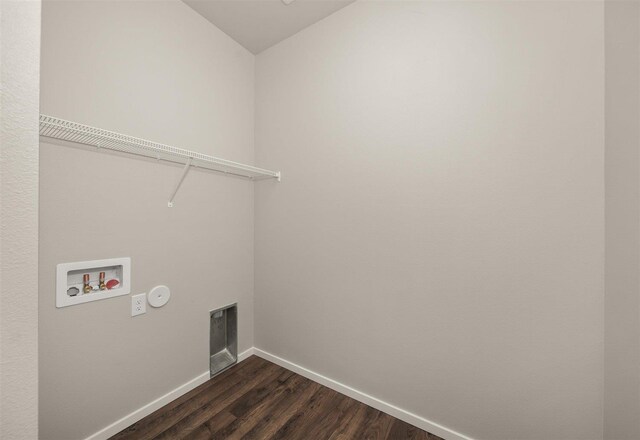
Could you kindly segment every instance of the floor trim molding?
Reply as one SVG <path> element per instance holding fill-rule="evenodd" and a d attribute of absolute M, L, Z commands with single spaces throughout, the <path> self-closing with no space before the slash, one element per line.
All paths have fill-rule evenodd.
<path fill-rule="evenodd" d="M 143 406 L 88 437 L 84 440 L 105 440 L 116 434 L 155 411 L 193 389 L 209 380 L 210 376 L 209 370 L 183 384 L 164 395 Z M 238 355 L 238 362 L 241 362 L 254 354 L 254 348 L 251 347 Z"/>
<path fill-rule="evenodd" d="M 301 366 L 260 349 L 251 347 L 238 355 L 238 362 L 241 362 L 254 354 L 258 356 L 354 399 L 399 419 L 425 430 L 446 440 L 474 440 L 469 437 L 417 415 L 374 397 Z M 209 370 L 127 415 L 90 436 L 84 440 L 106 440 L 124 429 L 205 382 L 209 379 Z"/>
<path fill-rule="evenodd" d="M 253 347 L 253 354 L 276 364 L 284 368 L 299 374 L 307 378 L 372 407 L 447 440 L 473 440 L 473 439 L 460 433 L 405 410 L 355 389 L 301 366 L 260 349 Z"/>

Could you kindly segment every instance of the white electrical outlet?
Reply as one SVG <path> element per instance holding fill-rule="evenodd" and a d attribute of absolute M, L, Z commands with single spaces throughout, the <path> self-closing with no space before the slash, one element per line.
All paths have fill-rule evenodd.
<path fill-rule="evenodd" d="M 131 316 L 135 316 L 147 313 L 146 312 L 146 303 L 147 305 L 146 297 L 146 293 L 140 293 L 142 294 L 133 295 L 132 297 L 131 312 Z"/>

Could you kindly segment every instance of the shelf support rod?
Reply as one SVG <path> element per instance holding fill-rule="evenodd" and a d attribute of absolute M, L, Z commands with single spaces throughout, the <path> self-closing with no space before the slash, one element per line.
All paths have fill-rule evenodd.
<path fill-rule="evenodd" d="M 173 203 L 175 197 L 188 172 L 191 166 L 192 162 L 192 158 L 190 157 L 184 167 L 181 175 L 174 190 L 171 195 L 168 202 L 168 207 L 171 208 L 174 206 Z"/>

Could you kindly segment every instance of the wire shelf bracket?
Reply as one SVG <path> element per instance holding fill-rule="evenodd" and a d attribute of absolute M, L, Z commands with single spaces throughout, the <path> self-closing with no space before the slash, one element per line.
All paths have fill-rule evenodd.
<path fill-rule="evenodd" d="M 168 207 L 173 207 L 175 197 L 191 167 L 196 167 L 240 177 L 255 181 L 270 179 L 281 181 L 281 173 L 219 158 L 212 156 L 127 135 L 41 114 L 40 119 L 40 136 L 75 143 L 132 154 L 184 165 L 182 173 L 168 201 Z"/>
<path fill-rule="evenodd" d="M 172 208 L 174 206 L 173 203 L 175 197 L 189 170 L 191 166 L 192 162 L 192 158 L 189 158 L 183 169 L 180 179 L 179 179 L 174 190 L 169 198 L 168 205 L 169 208 Z"/>

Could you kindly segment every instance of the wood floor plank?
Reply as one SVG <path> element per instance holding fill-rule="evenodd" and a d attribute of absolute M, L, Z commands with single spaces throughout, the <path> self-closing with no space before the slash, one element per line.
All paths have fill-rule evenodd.
<path fill-rule="evenodd" d="M 260 370 L 260 373 L 251 378 L 245 378 L 235 386 L 226 390 L 215 398 L 204 405 L 199 407 L 194 411 L 169 428 L 153 438 L 159 440 L 178 440 L 185 437 L 205 423 L 212 417 L 221 412 L 250 390 L 264 382 L 272 380 L 280 374 L 282 369 L 274 364 L 270 364 Z"/>
<path fill-rule="evenodd" d="M 360 431 L 355 434 L 354 438 L 365 440 L 385 440 L 390 432 L 391 426 L 395 419 L 391 416 L 373 408 L 368 407 L 365 413 L 365 419 Z"/>
<path fill-rule="evenodd" d="M 443 440 L 436 436 L 386 414 L 263 359 L 253 356 L 224 372 L 158 410 L 114 436 L 110 440 L 275 440 L 279 439 L 292 440 Z"/>
<path fill-rule="evenodd" d="M 240 398 L 229 408 L 229 412 L 238 418 L 243 416 L 257 406 L 270 394 L 275 393 L 277 389 L 287 382 L 288 379 L 292 377 L 294 373 L 281 367 L 279 376 L 273 381 L 254 388 L 247 392 Z"/>
<path fill-rule="evenodd" d="M 191 440 L 210 440 L 211 436 L 209 431 L 205 425 L 198 430 L 189 435 L 186 439 Z"/>
<path fill-rule="evenodd" d="M 356 408 L 352 411 L 351 418 L 344 421 L 332 434 L 329 438 L 329 440 L 346 440 L 355 439 L 355 434 L 361 430 L 364 423 L 367 410 L 370 407 L 357 401 Z"/>
<path fill-rule="evenodd" d="M 265 415 L 269 413 L 275 405 L 287 395 L 292 393 L 302 382 L 304 378 L 298 375 L 291 373 L 284 382 L 280 382 L 268 389 L 266 394 L 259 404 L 250 407 L 242 414 L 237 412 L 231 411 L 238 418 L 232 423 L 223 429 L 216 432 L 216 436 L 227 439 L 237 439 L 242 438 L 261 421 L 265 419 Z"/>
<path fill-rule="evenodd" d="M 264 418 L 242 437 L 237 437 L 233 436 L 232 439 L 242 438 L 246 440 L 254 440 L 271 439 L 279 429 L 307 404 L 312 397 L 322 386 L 303 377 L 300 387 L 296 388 L 291 395 L 283 398 L 276 404 Z"/>
<path fill-rule="evenodd" d="M 237 418 L 232 414 L 226 411 L 223 411 L 218 413 L 213 417 L 209 419 L 203 424 L 191 431 L 184 432 L 184 440 L 201 440 L 223 439 L 222 437 L 218 437 L 214 435 L 215 432 L 225 426 L 231 425 Z"/>
<path fill-rule="evenodd" d="M 309 426 L 302 435 L 309 439 L 322 439 L 327 438 L 340 427 L 341 422 L 346 419 L 350 419 L 353 415 L 352 410 L 356 405 L 356 401 L 342 394 L 338 394 L 336 398 L 332 401 L 328 410 L 324 411 L 316 421 L 309 424 Z"/>
<path fill-rule="evenodd" d="M 209 388 L 200 393 L 190 400 L 164 413 L 163 417 L 157 418 L 151 421 L 147 426 L 140 429 L 143 434 L 134 438 L 137 440 L 149 440 L 155 437 L 164 431 L 172 427 L 210 403 L 221 396 L 227 394 L 236 387 L 243 386 L 250 382 L 250 378 L 242 375 L 230 377 L 227 382 L 222 382 L 217 386 Z"/>
<path fill-rule="evenodd" d="M 392 425 L 389 433 L 386 440 L 429 440 L 428 433 L 422 430 L 399 419 L 395 419 Z"/>
<path fill-rule="evenodd" d="M 110 438 L 110 440 L 148 440 L 152 438 L 173 425 L 222 393 L 250 377 L 270 363 L 253 356 L 239 365 L 224 372 L 170 403 Z"/>
<path fill-rule="evenodd" d="M 335 398 L 338 393 L 326 387 L 321 387 L 311 398 L 306 405 L 289 418 L 284 424 L 271 438 L 272 440 L 285 439 L 289 440 L 301 438 L 309 423 L 317 417 L 322 409 L 326 408 L 329 403 Z"/>

